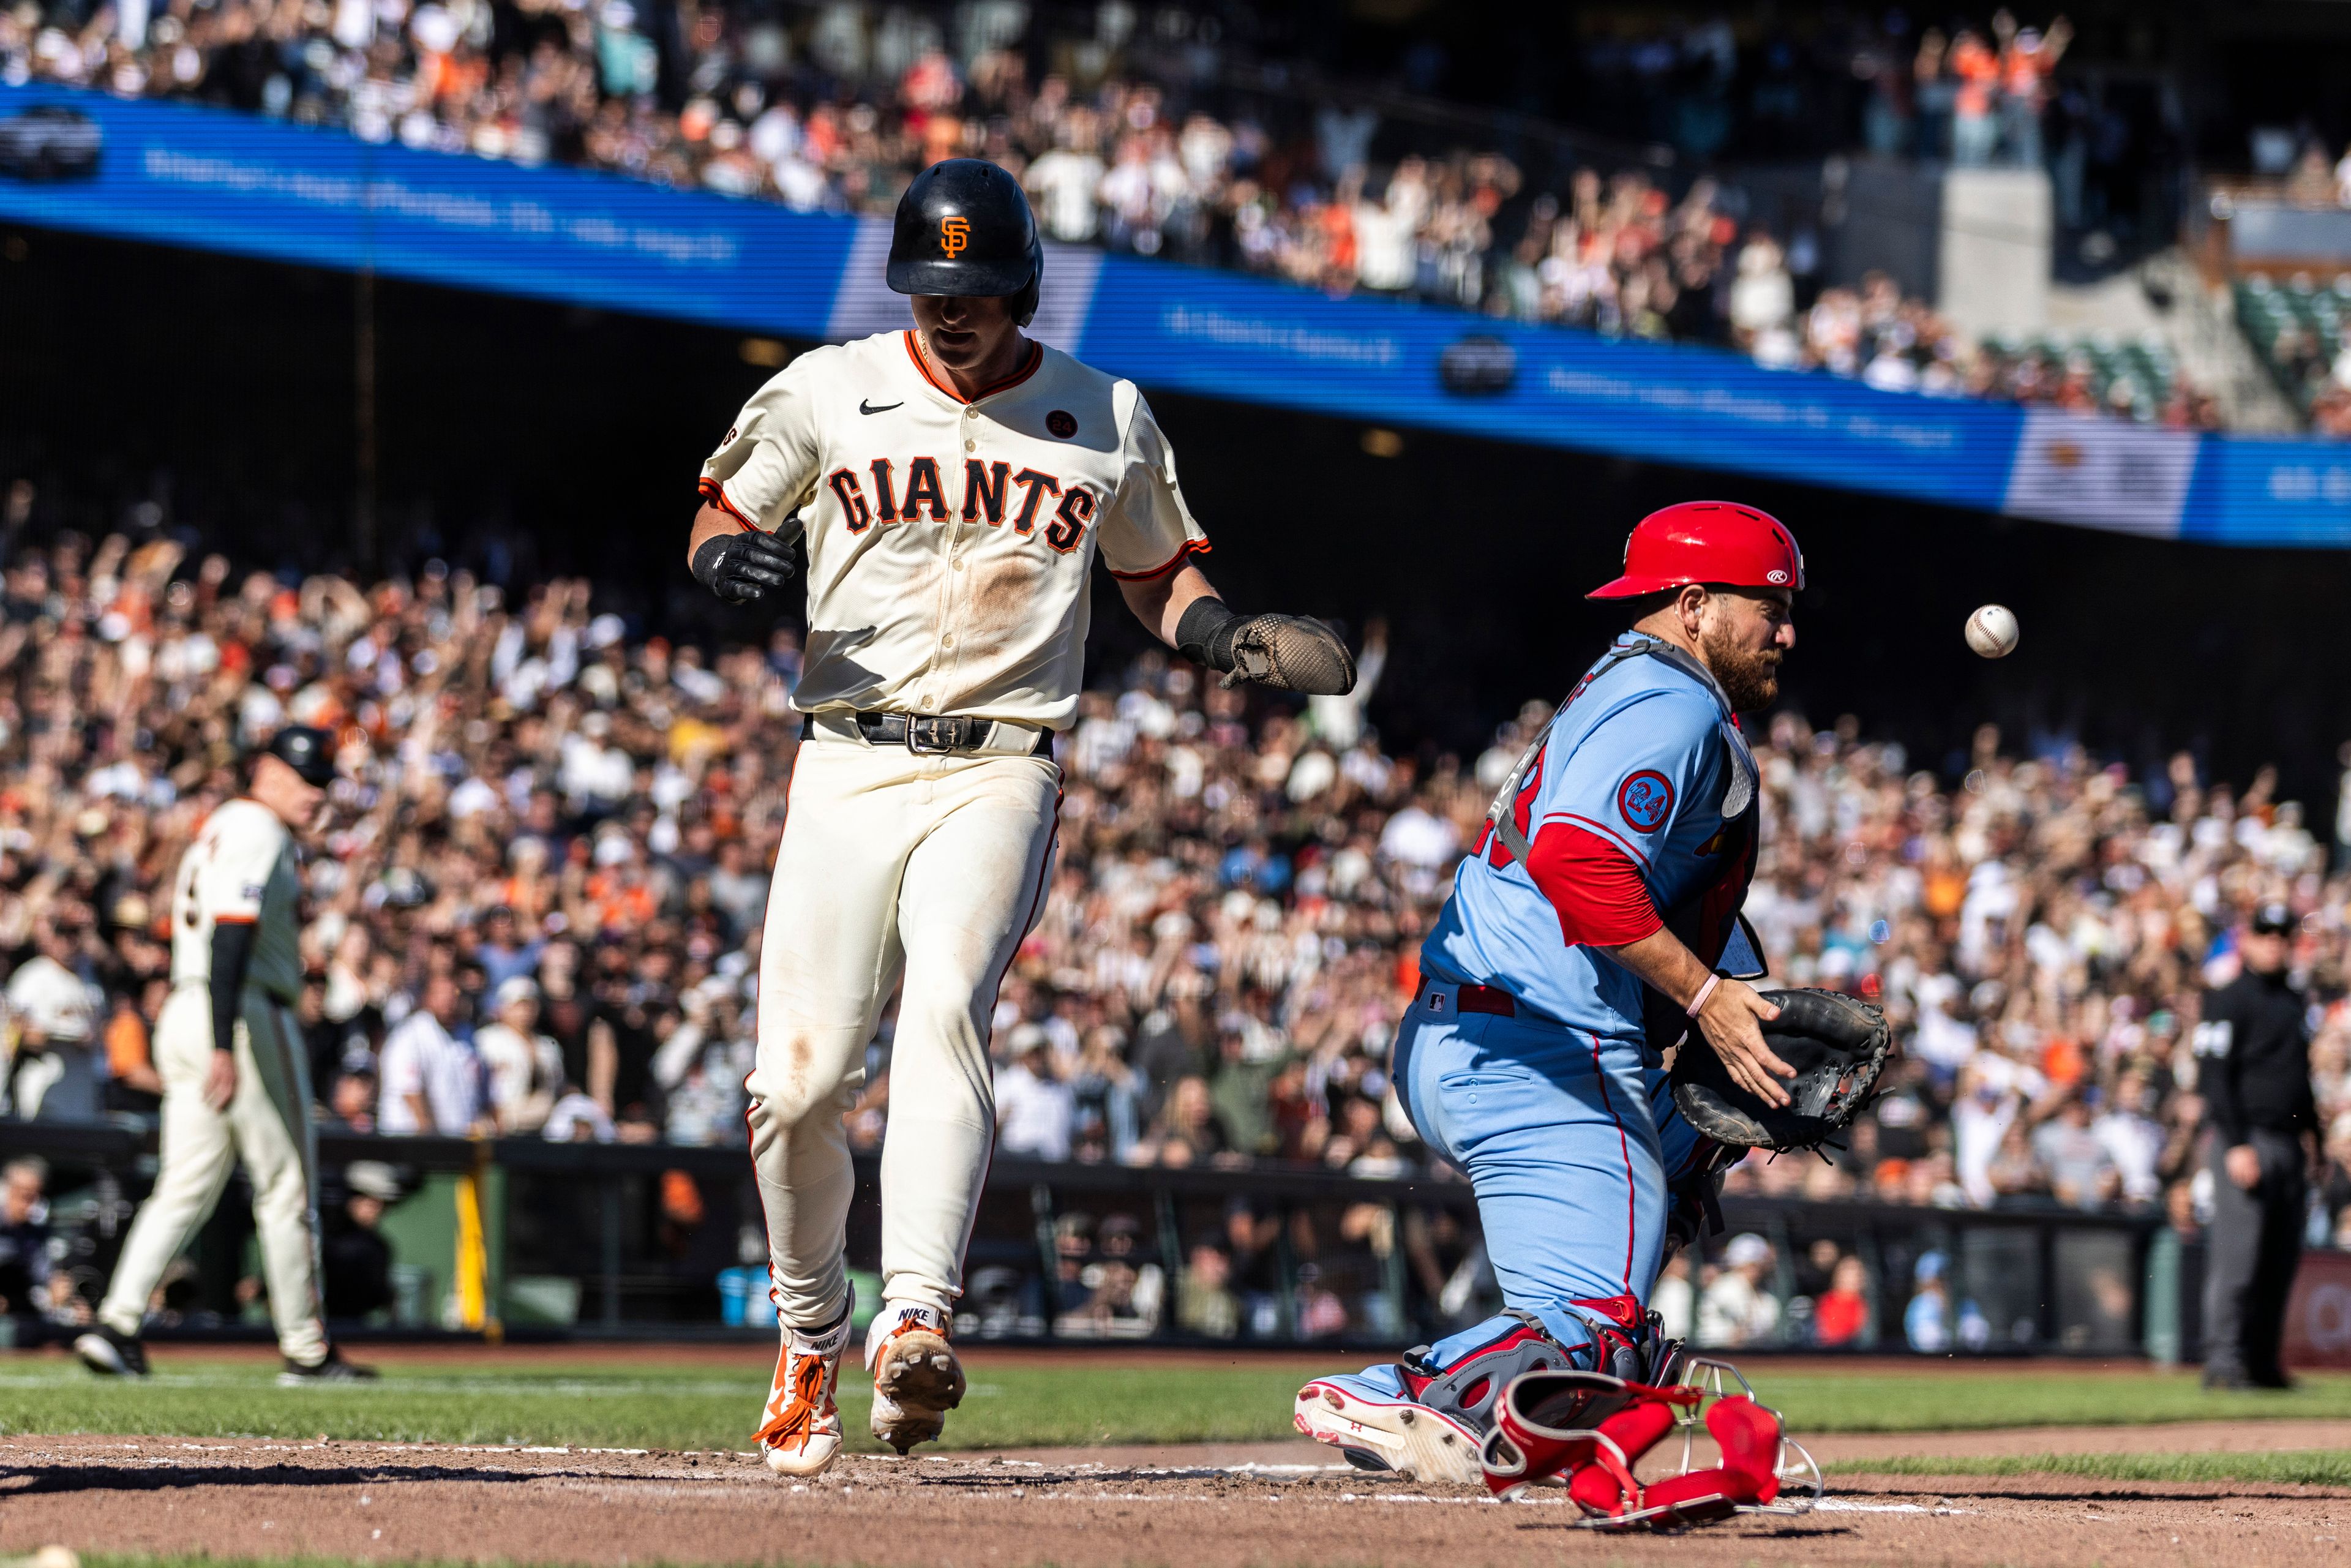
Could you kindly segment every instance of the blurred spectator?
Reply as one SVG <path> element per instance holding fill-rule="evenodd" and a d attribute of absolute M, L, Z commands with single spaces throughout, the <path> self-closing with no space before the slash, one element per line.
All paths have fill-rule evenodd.
<path fill-rule="evenodd" d="M 114 996 L 103 1035 L 105 1070 L 104 1109 L 149 1116 L 159 1113 L 162 1083 L 152 1061 L 150 1009 L 160 1009 L 161 998 L 168 994 L 169 981 L 159 978 L 147 983 L 145 1006 L 126 988 Z"/>
<path fill-rule="evenodd" d="M 2077 1208 L 2095 1209 L 2105 1206 L 2120 1194 L 2120 1172 L 2106 1143 L 2091 1124 L 2097 1092 L 2094 1090 L 2067 1096 L 2053 1117 L 2035 1129 L 2032 1136 L 2032 1155 L 2045 1175 L 2052 1195 L 2060 1202 Z"/>
<path fill-rule="evenodd" d="M 1938 1250 L 1922 1254 L 1914 1268 L 1914 1292 L 1904 1312 L 1905 1339 L 1911 1350 L 1924 1354 L 1942 1354 L 1949 1351 L 1952 1342 L 1948 1283 L 1944 1278 L 1949 1260 Z"/>
<path fill-rule="evenodd" d="M 462 1021 L 461 997 L 455 976 L 441 974 L 429 977 L 416 1009 L 387 1034 L 381 1054 L 378 1130 L 389 1135 L 438 1134 L 461 1137 L 474 1131 L 482 1116 L 482 1061 L 470 1042 L 452 1031 Z"/>
<path fill-rule="evenodd" d="M 1698 1301 L 1694 1343 L 1700 1346 L 1734 1348 L 1775 1342 L 1781 1320 L 1781 1303 L 1767 1287 L 1774 1273 L 1775 1255 L 1771 1245 L 1761 1236 L 1748 1231 L 1733 1236 L 1724 1249 L 1719 1270 L 1705 1287 Z"/>
<path fill-rule="evenodd" d="M 1814 1299 L 1813 1329 L 1816 1343 L 1825 1348 L 1848 1347 L 1863 1343 L 1871 1325 L 1867 1272 L 1858 1256 L 1848 1254 L 1840 1258 L 1834 1268 L 1829 1289 Z"/>
<path fill-rule="evenodd" d="M 1184 1333 L 1210 1339 L 1230 1340 L 1240 1333 L 1240 1302 L 1228 1287 L 1231 1271 L 1230 1259 L 1215 1244 L 1202 1241 L 1192 1248 L 1186 1268 L 1178 1283 L 1176 1325 Z"/>
<path fill-rule="evenodd" d="M 552 1106 L 541 1134 L 548 1141 L 611 1143 L 616 1141 L 619 1130 L 611 1117 L 595 1099 L 575 1087 L 568 1087 Z"/>
<path fill-rule="evenodd" d="M 0 1168 L 0 1314 L 26 1317 L 43 1317 L 50 1307 L 49 1288 L 53 1277 L 47 1204 L 44 1197 L 48 1167 L 40 1158 L 28 1156 L 12 1160 Z"/>
<path fill-rule="evenodd" d="M 2119 1197 L 2135 1206 L 2153 1203 L 2159 1195 L 2168 1139 L 2163 1126 L 2146 1113 L 2154 1099 L 2146 1071 L 2135 1069 L 2118 1074 L 2115 1089 L 2091 1129 L 2115 1166 Z"/>
<path fill-rule="evenodd" d="M 562 1083 L 563 1062 L 560 1048 L 551 1037 L 537 1031 L 539 999 L 537 983 L 526 974 L 517 972 L 498 985 L 492 999 L 492 1019 L 475 1032 L 474 1045 L 486 1087 L 486 1110 L 501 1134 L 536 1133 L 543 1126 Z"/>
<path fill-rule="evenodd" d="M 1004 1155 L 1054 1161 L 1067 1160 L 1071 1155 L 1076 1102 L 1070 1087 L 1058 1079 L 1051 1061 L 1050 1041 L 1045 1030 L 1036 1024 L 1022 1024 L 1013 1031 L 1008 1048 L 1009 1064 L 997 1070 L 995 1089 L 998 1124 L 997 1148 Z"/>
<path fill-rule="evenodd" d="M 102 1063 L 94 1050 L 99 993 L 71 967 L 79 961 L 78 935 L 59 924 L 35 932 L 33 955 L 10 975 L 5 992 L 8 1014 L 15 1026 L 15 1050 L 0 1089 L 0 1103 L 25 1119 L 84 1120 L 94 1118 L 101 1108 Z"/>
<path fill-rule="evenodd" d="M 1649 1297 L 1649 1308 L 1659 1315 L 1659 1333 L 1668 1339 L 1688 1340 L 1692 1335 L 1696 1315 L 1696 1295 L 1691 1280 L 1689 1257 L 1686 1251 L 1677 1251 L 1664 1266 Z"/>
<path fill-rule="evenodd" d="M 378 1228 L 384 1210 L 402 1195 L 392 1167 L 375 1161 L 352 1161 L 342 1176 L 349 1191 L 340 1212 L 329 1218 L 321 1245 L 321 1284 L 327 1316 L 330 1321 L 357 1321 L 392 1305 L 396 1293 L 392 1278 L 392 1250 Z"/>

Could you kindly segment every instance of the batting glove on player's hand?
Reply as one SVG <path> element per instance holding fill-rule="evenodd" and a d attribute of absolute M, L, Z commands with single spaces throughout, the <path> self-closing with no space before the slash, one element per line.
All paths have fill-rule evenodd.
<path fill-rule="evenodd" d="M 1175 636 L 1180 653 L 1224 674 L 1227 688 L 1243 680 L 1314 695 L 1342 695 L 1352 690 L 1358 675 L 1354 660 L 1336 632 L 1323 622 L 1309 618 L 1270 612 L 1250 616 L 1236 613 L 1213 595 L 1194 600 L 1183 612 Z"/>
<path fill-rule="evenodd" d="M 1269 612 L 1251 617 L 1236 629 L 1231 643 L 1232 664 L 1223 683 L 1227 687 L 1245 680 L 1270 686 L 1314 695 L 1343 695 L 1352 690 L 1358 676 L 1354 659 L 1336 632 L 1322 622 L 1311 618 Z"/>
<path fill-rule="evenodd" d="M 790 542 L 776 535 L 750 529 L 735 534 L 713 536 L 695 550 L 692 562 L 692 574 L 722 601 L 741 606 L 763 602 L 789 586 L 795 567 Z"/>

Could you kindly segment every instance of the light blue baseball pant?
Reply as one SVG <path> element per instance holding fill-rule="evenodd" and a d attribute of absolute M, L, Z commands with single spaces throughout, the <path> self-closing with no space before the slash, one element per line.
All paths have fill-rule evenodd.
<path fill-rule="evenodd" d="M 1459 1011 L 1455 985 L 1426 983 L 1401 1023 L 1391 1066 L 1405 1111 L 1430 1148 L 1468 1175 L 1478 1202 L 1486 1247 L 1508 1306 L 1534 1313 L 1564 1346 L 1587 1343 L 1592 1336 L 1568 1303 L 1626 1295 L 1645 1305 L 1663 1261 L 1669 1184 L 1687 1172 L 1700 1137 L 1676 1111 L 1664 1070 L 1645 1066 L 1638 1042 L 1597 1037 L 1531 1017 Z M 1491 1322 L 1454 1336 L 1465 1348 L 1494 1338 Z M 1434 1346 L 1436 1365 L 1450 1364 L 1450 1339 Z"/>

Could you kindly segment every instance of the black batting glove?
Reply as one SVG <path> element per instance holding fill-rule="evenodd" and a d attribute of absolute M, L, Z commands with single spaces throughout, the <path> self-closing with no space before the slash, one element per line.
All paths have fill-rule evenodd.
<path fill-rule="evenodd" d="M 705 541 L 695 552 L 691 568 L 694 577 L 723 601 L 738 605 L 758 604 L 778 595 L 789 586 L 795 567 L 791 544 L 778 536 L 752 529 L 734 534 L 716 536 Z"/>

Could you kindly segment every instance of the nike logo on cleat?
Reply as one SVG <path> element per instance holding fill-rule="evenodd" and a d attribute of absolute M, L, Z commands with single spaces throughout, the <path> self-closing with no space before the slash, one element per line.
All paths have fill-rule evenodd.
<path fill-rule="evenodd" d="M 862 414 L 870 415 L 896 409 L 904 406 L 903 402 L 875 407 L 861 398 L 859 411 Z"/>

